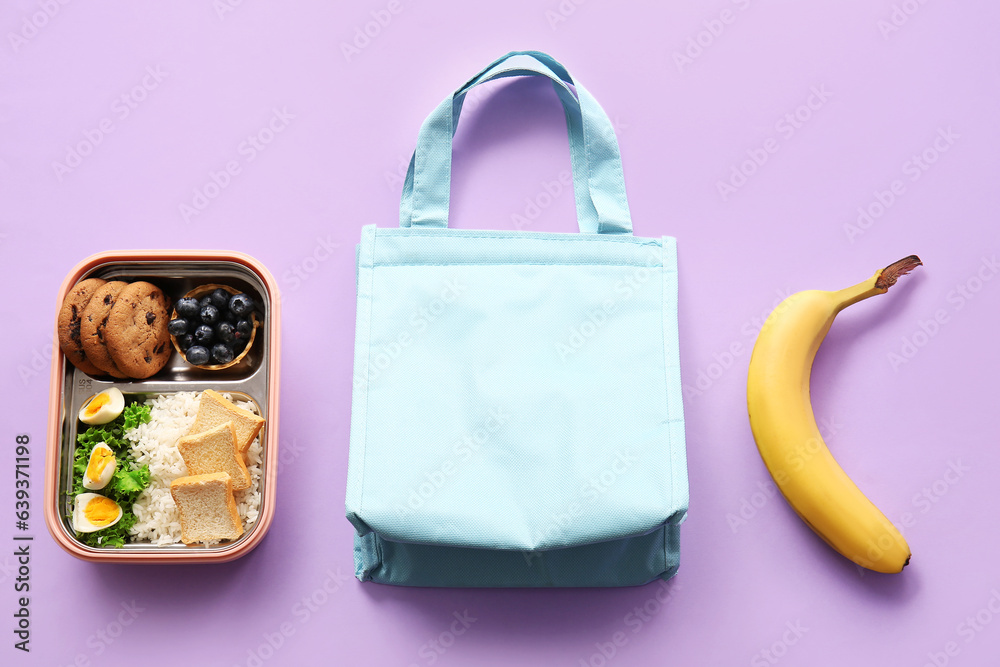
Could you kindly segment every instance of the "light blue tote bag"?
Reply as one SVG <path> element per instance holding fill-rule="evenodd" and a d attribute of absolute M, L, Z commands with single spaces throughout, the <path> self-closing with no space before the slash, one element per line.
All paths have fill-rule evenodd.
<path fill-rule="evenodd" d="M 617 142 L 609 119 L 594 98 L 555 60 L 541 52 L 514 52 L 500 58 L 446 99 L 424 122 L 404 185 L 399 228 L 363 227 L 357 253 L 357 325 L 346 511 L 355 529 L 355 573 L 360 580 L 399 585 L 467 587 L 628 586 L 671 577 L 679 565 L 679 528 L 688 508 L 688 486 L 678 354 L 676 240 L 633 236 Z M 566 112 L 580 234 L 448 229 L 452 141 L 465 95 L 475 86 L 497 78 L 529 75 L 550 77 Z"/>

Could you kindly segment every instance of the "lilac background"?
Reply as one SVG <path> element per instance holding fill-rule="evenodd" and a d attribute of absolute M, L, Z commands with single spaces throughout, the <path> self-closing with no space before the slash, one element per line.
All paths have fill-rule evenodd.
<path fill-rule="evenodd" d="M 391 3 L 243 0 L 168 4 L 10 0 L 0 10 L 0 259 L 8 282 L 0 307 L 3 391 L 2 468 L 11 471 L 15 433 L 32 435 L 34 494 L 30 656 L 13 649 L 12 472 L 0 474 L 0 660 L 5 664 L 174 664 L 183 656 L 205 665 L 298 664 L 439 665 L 582 665 L 719 664 L 864 665 L 986 664 L 1000 652 L 1000 543 L 996 502 L 1000 278 L 988 260 L 1000 251 L 996 217 L 999 6 L 992 2 L 938 3 L 851 0 L 822 6 L 778 0 L 689 3 L 564 1 L 565 20 L 555 22 L 558 0 L 492 3 L 399 1 L 389 23 L 348 59 L 341 48 Z M 680 568 L 665 605 L 654 602 L 659 586 L 613 590 L 498 591 L 412 590 L 358 584 L 352 577 L 351 528 L 343 517 L 354 318 L 353 250 L 362 224 L 395 225 L 402 166 L 424 117 L 451 90 L 498 55 L 517 47 L 548 50 L 588 86 L 618 126 L 636 234 L 679 238 L 681 343 L 692 497 Z M 91 252 L 132 247 L 232 248 L 253 254 L 272 270 L 284 291 L 280 474 L 275 522 L 260 548 L 223 566 L 121 566 L 84 563 L 65 554 L 46 533 L 40 506 L 54 294 L 69 268 Z M 745 413 L 745 374 L 756 325 L 780 296 L 803 288 L 841 288 L 912 252 L 927 264 L 886 296 L 857 305 L 840 316 L 817 360 L 811 387 L 837 459 L 889 518 L 905 522 L 914 560 L 901 577 L 863 573 L 822 544 L 779 499 L 760 490 L 769 478 L 753 446 Z M 547 84 L 524 80 L 490 87 L 490 104 L 470 104 L 456 143 L 453 225 L 506 230 L 569 164 L 561 109 Z M 769 139 L 777 151 L 735 192 L 724 198 L 716 184 Z M 549 202 L 526 229 L 573 231 L 573 197 L 563 193 Z M 231 160 L 241 172 L 189 222 L 179 210 Z M 104 119 L 114 129 L 68 174 L 53 166 Z M 294 117 L 251 162 L 240 144 L 267 125 L 275 108 Z M 901 193 L 867 229 L 845 229 L 896 180 Z M 830 93 L 795 131 L 775 124 L 807 102 L 813 89 Z M 441 654 L 429 642 L 448 641 L 454 612 L 478 619 Z M 131 110 L 119 100 L 143 82 L 148 67 L 162 72 Z M 915 181 L 906 163 L 926 149 L 937 160 Z M 124 604 L 143 608 L 128 627 L 116 626 Z M 692 39 L 705 44 L 687 64 L 676 61 Z M 935 156 L 934 137 L 950 128 L 953 142 Z M 633 610 L 646 604 L 654 613 L 637 623 Z"/>

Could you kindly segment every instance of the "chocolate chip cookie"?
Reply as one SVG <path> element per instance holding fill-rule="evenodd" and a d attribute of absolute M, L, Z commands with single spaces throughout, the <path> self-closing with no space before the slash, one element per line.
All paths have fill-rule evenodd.
<path fill-rule="evenodd" d="M 129 377 L 143 379 L 155 374 L 166 364 L 172 351 L 167 328 L 169 314 L 167 299 L 161 290 L 148 282 L 138 281 L 128 285 L 120 291 L 110 311 L 104 331 L 104 342 L 116 366 Z"/>
<path fill-rule="evenodd" d="M 71 363 L 85 373 L 89 375 L 99 376 L 105 373 L 88 359 L 82 344 L 81 330 L 82 318 L 85 309 L 97 289 L 104 285 L 106 281 L 96 278 L 90 278 L 79 282 L 69 291 L 65 298 L 57 319 L 58 336 L 60 348 Z"/>
<path fill-rule="evenodd" d="M 81 340 L 83 349 L 89 361 L 98 368 L 117 378 L 123 378 L 127 376 L 117 367 L 108 350 L 105 341 L 105 329 L 113 306 L 119 294 L 129 284 L 123 281 L 110 281 L 99 287 L 94 293 L 83 312 L 80 330 Z"/>

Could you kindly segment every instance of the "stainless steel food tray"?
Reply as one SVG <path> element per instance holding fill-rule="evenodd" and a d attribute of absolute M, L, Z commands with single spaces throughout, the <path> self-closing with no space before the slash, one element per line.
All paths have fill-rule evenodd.
<path fill-rule="evenodd" d="M 258 544 L 268 530 L 274 511 L 278 440 L 277 435 L 278 377 L 280 350 L 280 300 L 273 277 L 259 262 L 243 254 L 224 251 L 123 251 L 96 255 L 83 261 L 67 277 L 59 294 L 58 305 L 77 281 L 92 277 L 132 281 L 145 280 L 159 286 L 172 302 L 199 285 L 210 283 L 227 284 L 252 295 L 262 309 L 262 322 L 249 353 L 236 365 L 216 371 L 192 367 L 175 351 L 164 368 L 146 380 L 123 380 L 91 377 L 70 364 L 56 347 L 53 357 L 48 453 L 46 464 L 46 519 L 51 533 L 67 551 L 83 559 L 100 561 L 189 562 L 230 560 L 243 555 Z M 214 546 L 129 544 L 121 548 L 92 548 L 79 543 L 67 517 L 71 510 L 72 464 L 79 423 L 76 415 L 90 396 L 114 385 L 127 397 L 143 398 L 158 394 L 211 389 L 253 402 L 266 422 L 260 433 L 262 448 L 261 500 L 258 518 L 239 539 Z"/>

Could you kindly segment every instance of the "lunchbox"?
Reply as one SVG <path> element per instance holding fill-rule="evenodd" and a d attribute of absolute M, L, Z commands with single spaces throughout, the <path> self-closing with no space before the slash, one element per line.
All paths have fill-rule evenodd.
<path fill-rule="evenodd" d="M 44 514 L 49 531 L 62 548 L 79 559 L 98 562 L 186 563 L 229 561 L 247 554 L 261 542 L 270 527 L 274 512 L 278 448 L 280 341 L 280 297 L 275 279 L 261 263 L 248 255 L 229 251 L 183 250 L 108 251 L 84 259 L 65 277 L 57 296 L 56 313 L 73 286 L 85 278 L 131 281 L 144 280 L 158 286 L 172 303 L 205 283 L 227 285 L 254 297 L 260 322 L 248 351 L 239 362 L 218 371 L 189 365 L 175 348 L 165 366 L 151 377 L 140 380 L 89 376 L 68 361 L 57 344 L 53 346 L 46 454 Z M 78 540 L 71 520 L 74 450 L 79 432 L 86 427 L 76 418 L 82 406 L 95 394 L 114 385 L 127 399 L 142 400 L 153 396 L 211 389 L 231 396 L 233 400 L 249 401 L 265 422 L 260 431 L 260 502 L 256 520 L 245 524 L 242 537 L 212 545 L 128 543 L 121 547 L 91 547 Z"/>

